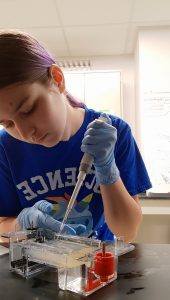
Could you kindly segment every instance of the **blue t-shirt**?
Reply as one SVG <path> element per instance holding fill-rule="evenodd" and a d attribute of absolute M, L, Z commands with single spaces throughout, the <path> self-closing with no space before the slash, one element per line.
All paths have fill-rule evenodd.
<path fill-rule="evenodd" d="M 67 141 L 61 142 L 53 147 L 49 148 L 39 145 L 35 145 L 20 141 L 12 137 L 4 130 L 0 130 L 0 216 L 15 216 L 19 214 L 23 208 L 30 207 L 38 201 L 44 199 L 51 201 L 54 205 L 54 217 L 60 221 L 62 220 L 68 203 L 76 183 L 80 161 L 83 155 L 81 149 L 81 143 L 88 124 L 99 117 L 100 113 L 93 110 L 85 108 L 85 116 L 83 124 L 76 134 Z M 128 124 L 120 118 L 110 115 L 113 124 L 117 129 L 117 140 L 115 148 L 115 160 L 120 173 L 121 178 L 130 195 L 136 195 L 150 188 L 151 184 L 144 164 L 137 146 L 131 133 L 131 130 Z M 86 236 L 96 235 L 99 239 L 111 239 L 113 235 L 108 228 L 105 222 L 103 212 L 103 205 L 99 186 L 96 182 L 94 166 L 86 177 L 83 185 L 81 188 L 76 200 L 75 205 L 68 218 L 68 223 L 78 223 L 83 224 L 87 227 Z"/>

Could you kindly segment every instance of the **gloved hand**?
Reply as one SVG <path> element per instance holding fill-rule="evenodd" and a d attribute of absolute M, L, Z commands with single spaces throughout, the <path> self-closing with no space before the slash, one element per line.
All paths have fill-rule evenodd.
<path fill-rule="evenodd" d="M 84 137 L 82 141 L 81 149 L 82 151 L 92 155 L 94 159 L 94 165 L 96 172 L 96 179 L 99 184 L 107 185 L 116 182 L 119 176 L 119 171 L 117 167 L 115 162 L 114 151 L 117 138 L 117 129 L 112 126 L 111 120 L 107 114 L 103 113 L 102 112 L 101 116 L 107 119 L 105 122 L 97 119 L 90 123 L 87 127 Z"/>
<path fill-rule="evenodd" d="M 61 222 L 60 222 L 56 220 L 51 216 L 49 214 L 53 209 L 53 205 L 45 200 L 40 200 L 32 206 L 33 207 L 23 209 L 18 216 L 18 222 L 22 229 L 35 228 L 40 228 L 49 229 L 56 232 L 59 232 Z M 78 235 L 85 232 L 86 228 L 86 226 L 79 224 L 70 225 L 72 224 L 66 224 L 63 229 L 62 232 L 63 234 Z"/>

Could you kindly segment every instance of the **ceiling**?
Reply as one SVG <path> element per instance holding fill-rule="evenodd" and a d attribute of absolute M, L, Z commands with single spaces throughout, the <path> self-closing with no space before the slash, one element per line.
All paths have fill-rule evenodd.
<path fill-rule="evenodd" d="M 32 34 L 44 43 L 56 57 L 82 57 L 97 56 L 120 55 L 132 54 L 134 52 L 137 33 L 140 28 L 147 27 L 151 27 L 170 26 L 170 0 L 78 0 L 0 0 L 0 29 L 6 29 L 13 28 L 21 29 Z"/>

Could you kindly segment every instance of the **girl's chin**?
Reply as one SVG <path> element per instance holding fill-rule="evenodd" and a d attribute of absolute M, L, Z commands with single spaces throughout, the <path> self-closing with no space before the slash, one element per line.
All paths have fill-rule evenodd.
<path fill-rule="evenodd" d="M 54 146 L 58 144 L 60 142 L 58 141 L 54 140 L 56 141 L 44 141 L 40 143 L 37 144 L 48 148 L 49 148 Z"/>
<path fill-rule="evenodd" d="M 56 136 L 51 134 L 47 134 L 43 139 L 37 142 L 37 144 L 44 146 L 49 148 L 54 146 L 60 142 L 60 140 L 55 137 Z"/>

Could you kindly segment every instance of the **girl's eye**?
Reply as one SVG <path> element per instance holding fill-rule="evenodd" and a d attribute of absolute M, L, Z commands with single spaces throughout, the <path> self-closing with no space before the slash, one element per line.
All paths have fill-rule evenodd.
<path fill-rule="evenodd" d="M 22 112 L 22 114 L 29 115 L 31 112 L 32 114 L 32 110 L 33 111 L 35 107 L 33 105 L 31 108 L 27 109 L 26 110 Z"/>

